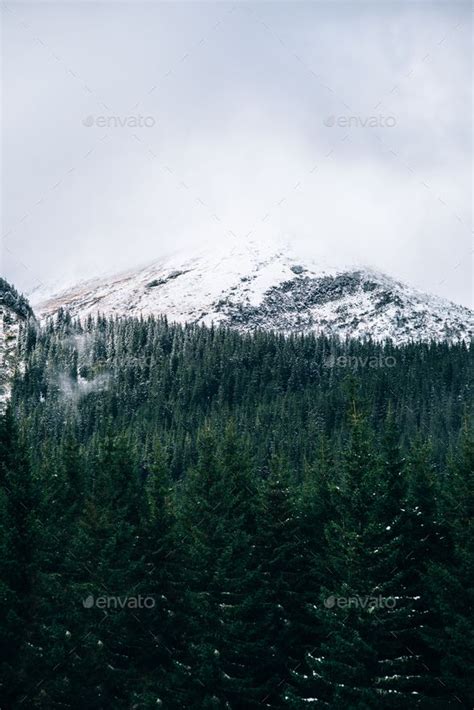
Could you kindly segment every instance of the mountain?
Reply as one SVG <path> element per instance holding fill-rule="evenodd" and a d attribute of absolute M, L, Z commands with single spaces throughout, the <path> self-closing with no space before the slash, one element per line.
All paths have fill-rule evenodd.
<path fill-rule="evenodd" d="M 38 303 L 36 310 L 43 318 L 54 314 L 61 308 L 67 308 L 73 316 L 85 317 L 99 312 L 105 315 L 129 316 L 166 315 L 170 321 L 206 324 L 223 324 L 243 332 L 266 329 L 287 333 L 319 332 L 346 337 L 382 339 L 391 338 L 397 345 L 413 340 L 470 340 L 473 332 L 473 311 L 437 297 L 424 294 L 385 275 L 367 268 L 351 268 L 337 269 L 299 258 L 287 246 L 255 244 L 213 247 L 191 254 L 177 253 L 140 268 L 83 282 Z"/>
<path fill-rule="evenodd" d="M 34 315 L 30 305 L 25 297 L 17 292 L 14 287 L 5 280 L 0 277 L 0 411 L 2 411 L 9 396 L 11 378 L 17 365 L 16 352 L 20 325 Z"/>

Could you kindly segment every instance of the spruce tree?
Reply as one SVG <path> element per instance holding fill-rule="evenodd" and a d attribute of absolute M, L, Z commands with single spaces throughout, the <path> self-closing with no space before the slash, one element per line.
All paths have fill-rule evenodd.
<path fill-rule="evenodd" d="M 440 502 L 441 517 L 445 524 L 450 548 L 449 555 L 441 561 L 429 560 L 426 584 L 432 610 L 437 623 L 426 629 L 424 635 L 439 662 L 433 683 L 440 703 L 444 703 L 444 707 L 472 707 L 474 703 L 474 683 L 472 673 L 474 665 L 474 531 L 474 437 L 472 427 L 466 419 L 454 453 L 451 459 Z"/>
<path fill-rule="evenodd" d="M 269 477 L 261 484 L 257 546 L 260 563 L 260 583 L 263 593 L 263 603 L 259 625 L 265 645 L 264 662 L 259 672 L 265 692 L 261 699 L 262 705 L 273 708 L 283 707 L 283 696 L 292 680 L 292 672 L 299 664 L 303 649 L 310 641 L 314 642 L 308 629 L 307 608 L 312 582 L 310 571 L 315 553 L 314 540 L 306 538 L 298 490 L 285 461 L 276 457 L 271 461 Z"/>
<path fill-rule="evenodd" d="M 38 493 L 12 411 L 9 405 L 4 415 L 0 417 L 0 542 L 1 546 L 0 567 L 0 595 L 1 599 L 0 620 L 0 692 L 3 702 L 9 707 L 16 707 L 23 699 L 32 705 L 33 698 L 42 691 L 36 684 L 42 681 L 45 670 L 44 651 L 39 642 L 40 638 L 36 614 L 41 598 L 40 574 L 43 561 L 41 540 L 46 531 L 42 530 L 38 518 Z"/>
<path fill-rule="evenodd" d="M 315 625 L 322 630 L 322 642 L 312 651 L 307 653 L 305 667 L 294 675 L 300 688 L 287 694 L 288 706 L 295 708 L 311 707 L 352 708 L 405 707 L 410 701 L 410 694 L 414 692 L 411 660 L 403 647 L 403 633 L 408 623 L 417 623 L 411 616 L 411 600 L 406 599 L 402 577 L 400 537 L 392 532 L 397 526 L 398 515 L 392 512 L 400 509 L 403 501 L 399 498 L 397 503 L 389 505 L 389 499 L 393 492 L 393 473 L 387 465 L 380 467 L 374 452 L 366 422 L 354 404 L 351 420 L 351 440 L 343 459 L 340 483 L 333 495 L 335 510 L 334 520 L 328 522 L 325 529 L 328 575 L 327 580 L 314 604 Z"/>

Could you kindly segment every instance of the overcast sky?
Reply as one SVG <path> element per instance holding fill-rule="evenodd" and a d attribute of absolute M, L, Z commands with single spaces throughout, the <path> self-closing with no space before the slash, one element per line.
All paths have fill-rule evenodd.
<path fill-rule="evenodd" d="M 146 262 L 176 247 L 210 239 L 222 243 L 233 232 L 239 239 L 281 237 L 331 263 L 367 264 L 428 291 L 470 306 L 472 298 L 472 226 L 471 205 L 472 133 L 471 4 L 457 2 L 333 2 L 143 2 L 9 3 L 2 8 L 2 274 L 26 292 L 42 281 L 47 287 Z"/>

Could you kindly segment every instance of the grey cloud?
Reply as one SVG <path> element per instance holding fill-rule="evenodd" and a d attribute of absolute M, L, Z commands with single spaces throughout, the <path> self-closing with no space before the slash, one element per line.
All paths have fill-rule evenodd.
<path fill-rule="evenodd" d="M 113 269 L 120 269 L 150 260 L 178 245 L 225 239 L 227 234 L 285 237 L 329 262 L 370 264 L 420 288 L 468 305 L 471 300 L 471 115 L 470 6 L 462 3 L 235 3 L 93 3 L 33 4 L 10 2 L 3 19 L 4 52 L 2 272 L 26 292 L 41 282 L 50 288 Z M 113 125 L 132 116 L 154 117 L 153 126 Z M 393 127 L 360 125 L 373 116 L 395 117 Z M 330 127 L 324 124 L 329 117 L 343 120 Z M 345 118 L 360 120 L 347 128 Z"/>

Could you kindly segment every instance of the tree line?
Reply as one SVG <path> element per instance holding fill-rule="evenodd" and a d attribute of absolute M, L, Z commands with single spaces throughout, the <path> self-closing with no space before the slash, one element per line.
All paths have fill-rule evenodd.
<path fill-rule="evenodd" d="M 285 338 L 263 333 L 245 337 L 225 330 L 171 326 L 163 320 L 90 320 L 82 324 L 64 314 L 43 329 L 30 322 L 23 328 L 11 404 L 0 420 L 0 600 L 0 695 L 5 708 L 341 708 L 468 708 L 474 704 L 472 547 L 474 443 L 469 411 L 470 351 L 465 346 L 344 343 L 322 337 Z M 394 357 L 397 368 L 337 368 L 334 359 L 346 354 L 359 357 Z"/>

